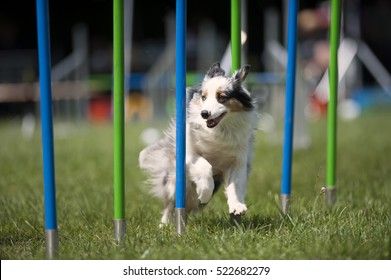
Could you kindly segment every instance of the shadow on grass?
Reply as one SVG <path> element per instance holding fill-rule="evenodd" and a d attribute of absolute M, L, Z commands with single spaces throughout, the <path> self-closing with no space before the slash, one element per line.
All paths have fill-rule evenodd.
<path fill-rule="evenodd" d="M 203 215 L 197 215 L 191 218 L 190 225 L 196 228 L 201 228 L 206 229 L 211 232 L 226 231 L 246 231 L 267 232 L 279 230 L 285 225 L 291 226 L 290 220 L 286 217 L 270 216 L 266 216 L 258 214 L 252 215 L 235 216 L 221 215 L 215 214 L 210 216 L 207 214 Z"/>

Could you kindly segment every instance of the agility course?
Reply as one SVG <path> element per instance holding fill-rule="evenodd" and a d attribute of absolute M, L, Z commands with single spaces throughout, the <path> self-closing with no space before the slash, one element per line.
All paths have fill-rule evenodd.
<path fill-rule="evenodd" d="M 297 23 L 298 1 L 290 0 L 288 8 L 288 41 L 287 45 L 288 58 L 286 74 L 286 98 L 284 136 L 283 161 L 281 199 L 282 212 L 287 214 L 289 205 L 291 193 L 292 159 L 294 124 L 294 115 L 296 68 Z M 337 138 L 337 109 L 338 87 L 338 52 L 340 29 L 340 8 L 341 4 L 339 0 L 331 0 L 330 48 L 329 87 L 328 119 L 327 134 L 327 178 L 326 187 L 328 205 L 332 206 L 335 202 L 336 198 L 336 158 L 337 152 L 336 148 Z"/>
<path fill-rule="evenodd" d="M 187 4 L 185 0 L 176 0 L 176 77 L 175 82 L 177 122 L 177 160 L 178 164 L 175 232 L 182 237 L 177 239 L 170 229 L 159 231 L 156 222 L 161 207 L 149 197 L 142 184 L 143 176 L 134 170 L 128 171 L 142 146 L 136 139 L 147 126 L 133 123 L 131 128 L 124 123 L 124 36 L 123 0 L 114 1 L 113 17 L 114 93 L 113 126 L 86 130 L 79 145 L 73 147 L 75 139 L 63 140 L 56 148 L 56 168 L 62 171 L 54 175 L 53 119 L 51 113 L 50 59 L 48 10 L 47 1 L 37 0 L 37 14 L 39 51 L 43 162 L 45 203 L 46 258 L 65 258 L 150 258 L 154 259 L 165 258 L 299 258 L 388 258 L 389 231 L 387 210 L 390 193 L 386 187 L 390 180 L 387 164 L 388 138 L 386 131 L 378 131 L 378 139 L 364 139 L 368 133 L 377 133 L 374 127 L 387 125 L 388 111 L 367 116 L 359 123 L 342 123 L 338 141 L 338 156 L 336 135 L 337 121 L 338 64 L 337 57 L 341 13 L 339 1 L 332 1 L 331 12 L 332 18 L 330 34 L 330 97 L 328 120 L 314 128 L 314 148 L 298 153 L 299 159 L 294 158 L 292 149 L 295 76 L 297 14 L 299 1 L 289 1 L 288 62 L 286 77 L 287 101 L 284 148 L 269 146 L 260 136 L 255 143 L 254 170 L 249 185 L 249 201 L 252 206 L 239 227 L 231 225 L 227 219 L 224 198 L 216 196 L 212 205 L 201 214 L 185 217 L 185 141 L 186 31 Z M 16 226 L 2 226 L 2 236 L 10 236 L 11 243 L 4 241 L 3 258 L 42 258 L 43 252 L 39 223 L 40 206 L 34 207 L 28 199 L 16 193 L 15 200 L 8 200 L 14 192 L 0 185 L 6 197 L 0 201 L 5 210 L 5 223 Z M 241 66 L 240 22 L 240 0 L 231 0 L 231 21 L 232 71 Z M 14 153 L 37 156 L 15 138 L 12 130 L 0 124 L 4 132 L 4 146 L 21 145 Z M 3 162 L 2 169 L 13 175 L 21 160 L 10 161 L 14 155 L 4 149 L 0 152 L 9 164 L 8 168 Z M 18 249 L 12 253 L 10 244 L 18 244 L 17 234 L 24 236 L 35 249 L 29 250 Z M 84 153 L 86 158 L 96 160 L 96 166 L 86 166 L 82 159 L 70 161 L 66 155 Z M 364 166 L 351 164 L 351 158 L 373 163 L 368 169 L 371 176 L 356 173 Z M 339 170 L 344 176 L 338 178 L 338 185 L 344 185 L 338 192 L 339 201 L 335 201 L 336 167 L 337 157 Z M 34 183 L 40 180 L 27 160 L 25 173 Z M 354 150 L 351 145 L 355 140 L 358 146 L 377 146 L 371 151 Z M 275 163 L 276 155 L 283 157 L 282 176 Z M 327 176 L 323 177 L 326 140 L 327 138 Z M 60 247 L 58 247 L 57 214 L 60 218 Z M 30 196 L 38 201 L 42 194 L 34 190 Z M 13 186 L 11 175 L 5 174 L 4 181 Z M 60 188 L 56 206 L 56 178 Z M 130 250 L 121 251 L 118 240 Z M 319 193 L 324 181 L 327 194 Z M 65 167 L 71 162 L 76 166 L 72 170 Z M 294 199 L 290 199 L 293 179 Z M 314 240 L 315 246 L 308 246 L 308 240 Z M 369 131 L 362 132 L 362 126 L 369 127 Z M 22 214 L 15 214 L 19 204 Z M 114 142 L 113 150 L 105 148 Z M 37 149 L 38 137 L 32 146 Z M 114 213 L 114 243 L 113 238 L 113 209 Z M 112 170 L 114 183 L 110 182 Z M 281 184 L 281 196 L 277 198 Z M 23 181 L 20 185 L 30 185 Z M 327 204 L 334 205 L 330 210 Z M 336 242 L 341 246 L 335 249 Z"/>
<path fill-rule="evenodd" d="M 113 5 L 114 63 L 113 69 L 114 85 L 114 199 L 114 239 L 120 241 L 124 239 L 126 232 L 125 205 L 125 184 L 124 147 L 125 143 L 124 130 L 124 94 L 125 90 L 124 51 L 124 5 L 123 0 L 115 0 Z M 56 219 L 54 167 L 52 120 L 51 109 L 50 58 L 48 12 L 47 1 L 37 1 L 37 18 L 44 23 L 38 22 L 38 28 L 40 39 L 41 90 L 43 98 L 41 98 L 43 137 L 43 141 L 44 157 L 45 186 L 45 195 L 47 202 L 46 214 L 47 220 L 47 232 L 53 229 L 54 233 L 48 233 L 48 257 L 52 259 L 58 250 L 58 237 Z M 176 178 L 176 232 L 180 235 L 184 233 L 186 221 L 186 173 L 185 169 L 186 131 L 186 104 L 186 21 L 187 5 L 186 0 L 176 0 L 176 125 L 177 129 L 176 134 L 177 173 Z M 288 25 L 288 56 L 286 86 L 286 100 L 282 184 L 281 192 L 282 212 L 287 214 L 291 191 L 291 168 L 292 162 L 293 128 L 296 62 L 297 26 L 298 0 L 290 0 L 289 4 Z M 332 4 L 332 20 L 330 40 L 331 50 L 330 79 L 330 96 L 328 126 L 328 148 L 327 183 L 328 199 L 330 203 L 335 200 L 336 125 L 336 102 L 338 86 L 338 70 L 337 55 L 339 39 L 340 5 L 339 1 L 335 0 Z M 231 36 L 232 72 L 241 67 L 241 4 L 239 0 L 231 0 Z"/>

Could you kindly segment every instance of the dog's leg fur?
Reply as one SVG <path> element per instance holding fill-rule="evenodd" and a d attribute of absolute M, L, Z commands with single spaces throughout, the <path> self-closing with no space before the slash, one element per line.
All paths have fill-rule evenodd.
<path fill-rule="evenodd" d="M 164 190 L 164 196 L 163 194 L 164 200 L 163 198 L 164 204 L 164 209 L 162 215 L 160 226 L 161 227 L 170 223 L 170 221 L 175 205 L 175 176 L 171 176 L 167 181 L 165 185 L 162 185 L 162 190 Z"/>
<path fill-rule="evenodd" d="M 188 176 L 186 180 L 187 191 L 186 200 L 186 211 L 189 212 L 195 209 L 199 208 L 200 204 L 206 204 L 211 198 L 213 194 L 214 186 L 212 167 L 209 162 L 202 157 L 198 156 L 192 156 L 188 155 L 186 164 Z M 171 174 L 170 178 L 162 188 L 164 191 L 164 209 L 162 215 L 160 226 L 161 227 L 170 223 L 170 219 L 172 216 L 173 211 L 175 207 L 175 174 Z"/>
<path fill-rule="evenodd" d="M 247 173 L 246 163 L 242 163 L 237 166 L 233 167 L 227 172 L 226 179 L 227 184 L 226 185 L 225 192 L 229 209 L 229 214 L 239 215 L 243 215 L 247 211 L 247 207 L 244 202 L 244 198 L 246 193 Z"/>
<path fill-rule="evenodd" d="M 208 203 L 211 198 L 213 194 L 214 186 L 213 173 L 211 164 L 204 158 L 199 156 L 194 156 L 187 155 L 187 170 L 190 177 L 190 180 L 196 184 L 196 190 L 198 197 L 199 202 L 202 204 Z"/>
<path fill-rule="evenodd" d="M 170 201 L 168 202 L 167 202 L 163 211 L 163 214 L 161 220 L 160 227 L 162 227 L 166 225 L 170 222 L 170 218 L 173 212 L 174 208 L 174 201 Z"/>

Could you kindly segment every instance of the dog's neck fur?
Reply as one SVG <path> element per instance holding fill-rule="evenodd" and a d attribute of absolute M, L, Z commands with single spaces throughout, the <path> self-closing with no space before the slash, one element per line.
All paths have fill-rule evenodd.
<path fill-rule="evenodd" d="M 256 113 L 252 111 L 248 112 L 231 113 L 224 122 L 220 123 L 217 127 L 211 129 L 206 127 L 204 121 L 200 122 L 192 122 L 189 124 L 188 131 L 189 143 L 194 151 L 207 158 L 210 156 L 215 159 L 217 159 L 231 154 L 236 155 L 238 150 L 248 149 L 248 145 L 252 142 L 250 138 L 253 133 L 255 126 Z"/>

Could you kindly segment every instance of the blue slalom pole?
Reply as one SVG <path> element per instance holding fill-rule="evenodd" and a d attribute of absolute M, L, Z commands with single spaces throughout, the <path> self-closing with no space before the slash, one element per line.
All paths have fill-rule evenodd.
<path fill-rule="evenodd" d="M 291 179 L 292 157 L 293 136 L 294 124 L 294 113 L 296 66 L 296 56 L 297 34 L 297 24 L 298 0 L 289 0 L 288 13 L 288 44 L 287 49 L 288 53 L 288 57 L 286 73 L 286 101 L 285 116 L 284 139 L 282 171 L 282 182 L 281 195 L 282 209 L 283 213 L 287 213 L 291 192 Z"/>
<path fill-rule="evenodd" d="M 45 218 L 46 236 L 46 254 L 49 259 L 55 258 L 58 254 L 58 234 L 57 225 L 56 202 L 55 179 L 54 156 L 53 131 L 52 103 L 51 84 L 51 67 L 50 52 L 49 19 L 48 0 L 36 0 L 38 43 L 39 71 L 40 79 L 40 99 L 42 134 L 43 163 L 44 189 Z"/>
<path fill-rule="evenodd" d="M 176 231 L 178 235 L 183 234 L 185 229 L 186 215 L 185 209 L 186 205 L 186 175 L 185 166 L 186 144 L 186 5 L 186 0 L 176 0 L 176 207 L 175 212 L 176 218 Z"/>

